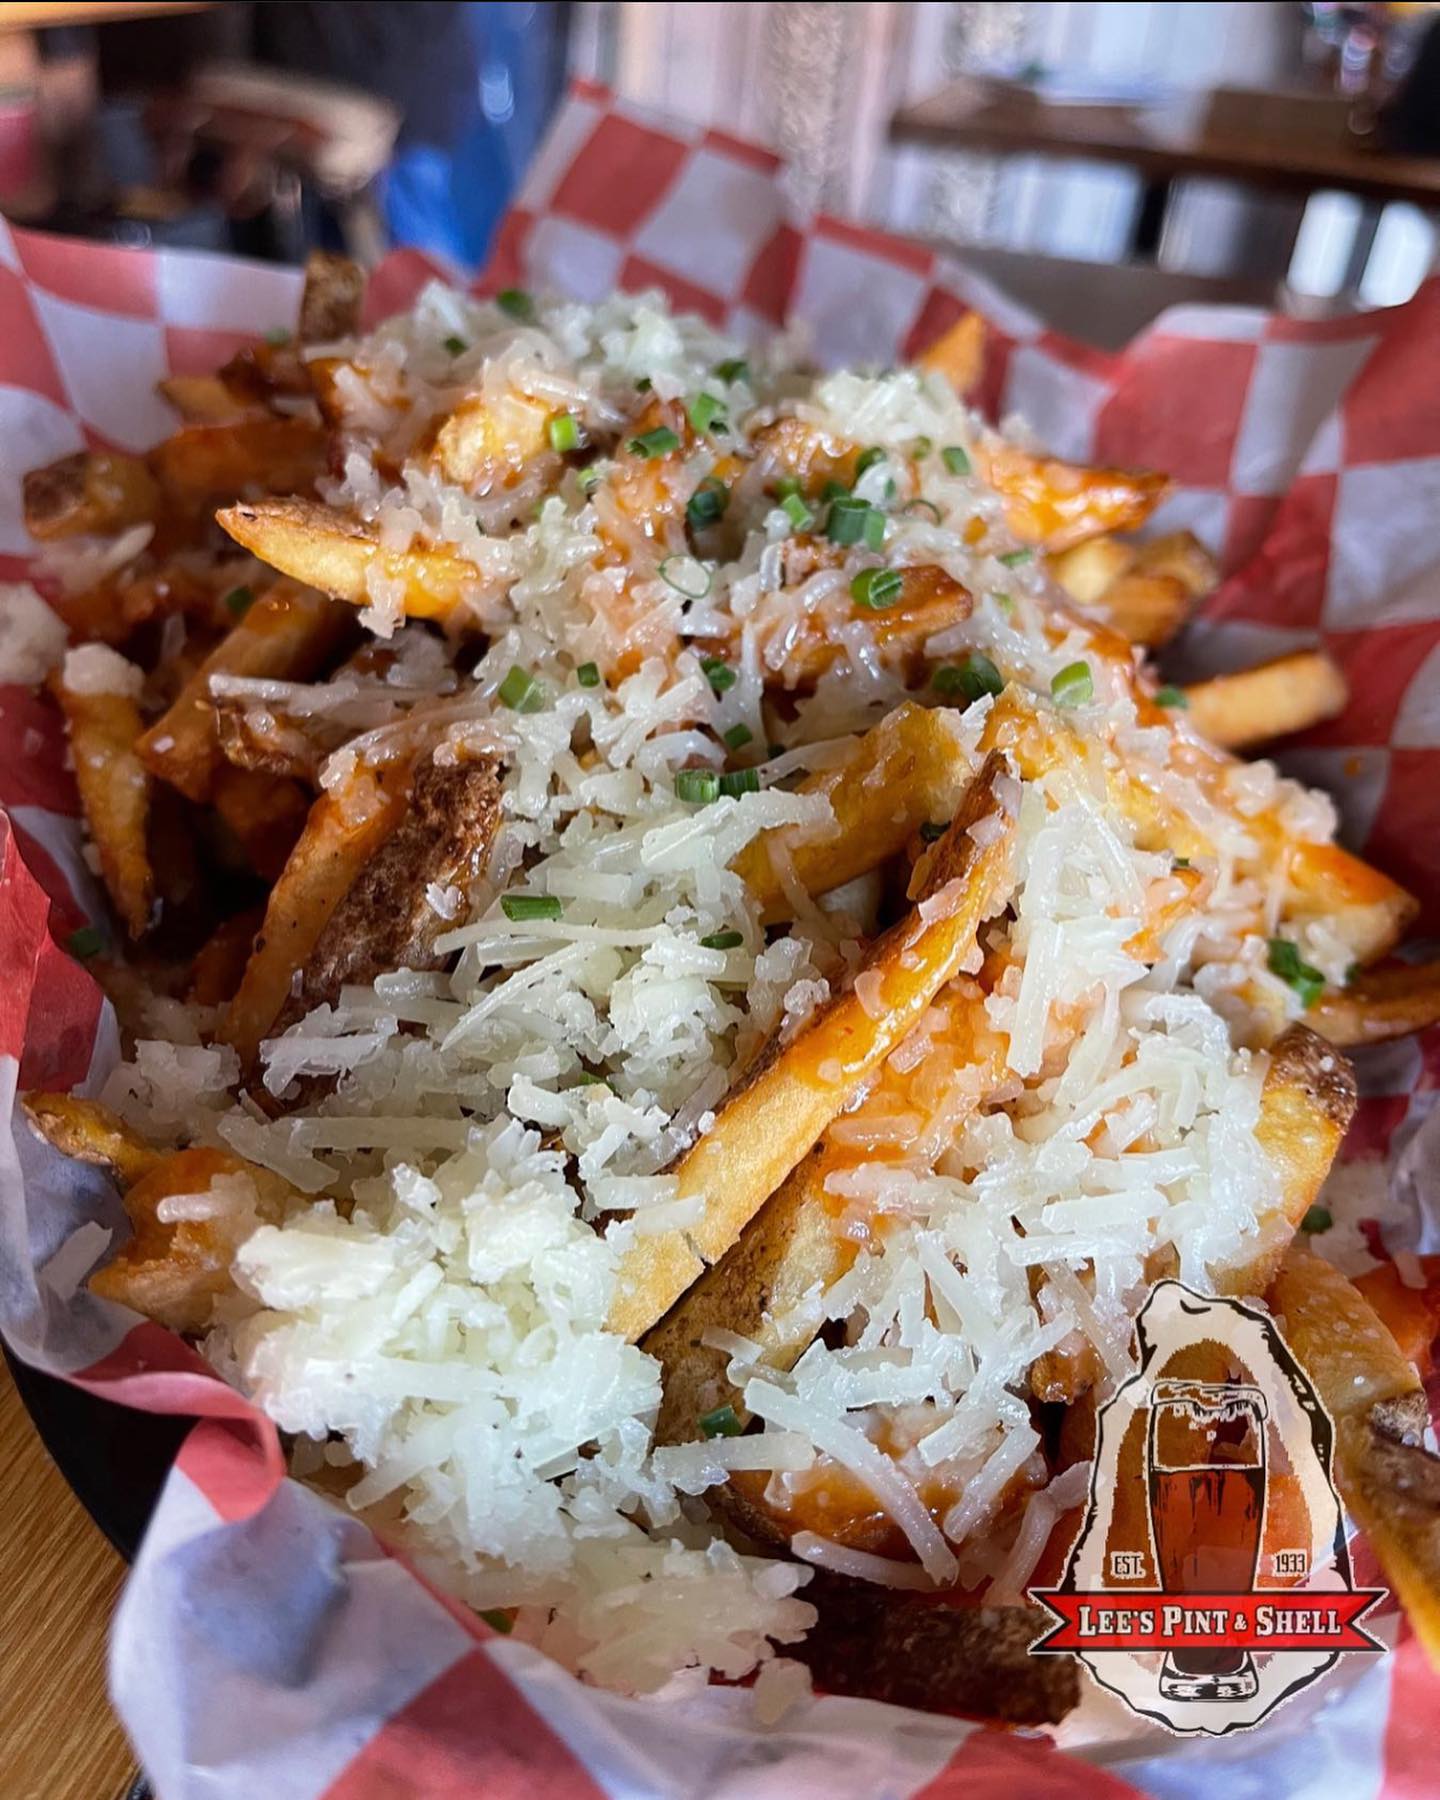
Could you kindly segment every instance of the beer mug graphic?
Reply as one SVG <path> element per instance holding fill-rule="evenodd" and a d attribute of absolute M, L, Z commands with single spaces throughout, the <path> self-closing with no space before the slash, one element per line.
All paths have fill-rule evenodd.
<path fill-rule="evenodd" d="M 1145 1468 L 1153 1549 L 1161 1588 L 1168 1595 L 1249 1593 L 1254 1586 L 1263 1536 L 1266 1483 L 1266 1401 L 1259 1388 L 1242 1384 L 1160 1379 L 1153 1387 L 1146 1441 Z M 1249 1651 L 1240 1646 L 1168 1649 L 1160 1677 L 1160 1693 L 1168 1699 L 1229 1701 L 1248 1699 L 1257 1692 L 1257 1671 Z"/>

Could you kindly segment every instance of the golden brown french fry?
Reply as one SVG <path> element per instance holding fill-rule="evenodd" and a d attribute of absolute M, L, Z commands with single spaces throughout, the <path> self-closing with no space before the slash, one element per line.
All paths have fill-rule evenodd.
<path fill-rule="evenodd" d="M 1256 666 L 1191 685 L 1185 689 L 1188 723 L 1211 742 L 1229 750 L 1242 749 L 1308 728 L 1343 712 L 1349 693 L 1342 671 L 1324 651 L 1309 651 L 1288 654 Z"/>
<path fill-rule="evenodd" d="M 1382 1042 L 1425 1029 L 1440 1022 L 1440 961 L 1416 965 L 1396 964 L 1364 972 L 1343 989 L 1327 991 L 1307 1013 L 1307 1023 L 1341 1049 Z"/>
<path fill-rule="evenodd" d="M 196 1006 L 219 1006 L 229 1003 L 238 989 L 264 917 L 264 907 L 259 905 L 224 921 L 199 950 L 192 965 L 187 1000 Z"/>
<path fill-rule="evenodd" d="M 227 424 L 241 418 L 259 416 L 264 408 L 253 398 L 239 392 L 216 375 L 191 376 L 179 375 L 162 378 L 157 384 L 158 393 L 176 410 L 187 425 L 214 425 Z"/>
<path fill-rule="evenodd" d="M 443 619 L 486 597 L 489 585 L 481 569 L 452 550 L 418 545 L 404 551 L 386 550 L 372 527 L 315 502 L 297 499 L 278 499 L 230 506 L 217 513 L 217 522 L 243 547 L 278 571 L 361 608 L 373 604 L 367 583 L 372 571 L 387 582 L 401 583 L 404 611 L 411 617 Z"/>
<path fill-rule="evenodd" d="M 1267 1297 L 1292 1351 L 1307 1371 L 1335 1425 L 1334 1477 L 1347 1509 L 1367 1535 L 1384 1572 L 1433 1664 L 1440 1669 L 1440 1460 L 1424 1449 L 1421 1440 L 1430 1418 L 1421 1379 L 1366 1300 L 1342 1274 L 1318 1256 L 1296 1249 L 1285 1258 Z"/>
<path fill-rule="evenodd" d="M 1004 498 L 1006 524 L 1019 540 L 1056 553 L 1102 533 L 1137 529 L 1149 517 L 1169 489 L 1169 478 L 1157 472 L 1085 467 L 1030 453 L 997 440 L 973 447 L 972 458 L 981 477 Z"/>
<path fill-rule="evenodd" d="M 1208 597 L 1219 583 L 1220 571 L 1214 558 L 1191 532 L 1182 530 L 1151 539 L 1137 546 L 1133 568 L 1137 573 L 1149 576 L 1174 578 L 1180 582 L 1191 599 L 1198 603 Z"/>
<path fill-rule="evenodd" d="M 311 251 L 306 261 L 298 325 L 298 338 L 302 344 L 321 344 L 352 335 L 358 331 L 366 280 L 364 270 L 351 259 L 336 253 L 318 249 Z"/>
<path fill-rule="evenodd" d="M 978 775 L 945 834 L 917 865 L 910 890 L 915 909 L 874 943 L 852 987 L 819 1012 L 786 1045 L 773 1044 L 725 1101 L 713 1127 L 677 1163 L 678 1198 L 702 1197 L 705 1212 L 696 1226 L 637 1237 L 622 1259 L 608 1327 L 633 1340 L 645 1332 L 704 1270 L 727 1252 L 755 1214 L 956 973 L 974 944 L 977 930 L 1008 894 L 1016 794 L 1001 757 L 992 757 Z"/>
<path fill-rule="evenodd" d="M 1392 879 L 1335 843 L 1296 842 L 1277 844 L 1277 853 L 1286 856 L 1288 881 L 1284 918 L 1297 923 L 1320 918 L 1346 946 L 1355 962 L 1365 966 L 1393 950 L 1420 909 L 1418 901 Z"/>
<path fill-rule="evenodd" d="M 323 792 L 311 807 L 305 828 L 269 897 L 264 920 L 240 986 L 228 1008 L 219 1036 L 238 1051 L 243 1065 L 249 1065 L 285 1003 L 325 927 L 344 896 L 403 815 L 409 788 L 409 770 L 399 764 L 360 770 L 340 790 Z"/>
<path fill-rule="evenodd" d="M 786 888 L 778 876 L 771 848 L 785 851 L 795 880 L 807 893 L 818 894 L 842 885 L 893 858 L 924 823 L 947 823 L 969 787 L 973 767 L 960 739 L 958 714 L 945 708 L 928 709 L 906 701 L 860 739 L 851 757 L 840 766 L 805 778 L 797 791 L 828 797 L 835 817 L 834 829 L 813 837 L 793 826 L 762 833 L 735 859 L 734 868 L 758 898 L 767 924 L 792 916 Z"/>
<path fill-rule="evenodd" d="M 218 674 L 298 681 L 310 678 L 342 647 L 354 628 L 353 615 L 322 594 L 302 589 L 282 580 L 254 602 L 186 684 L 172 706 L 143 736 L 137 750 L 146 767 L 190 798 L 201 802 L 209 797 L 216 772 L 223 765 L 214 710 L 209 697 L 209 679 Z"/>
<path fill-rule="evenodd" d="M 147 1143 L 111 1109 L 69 1093 L 33 1092 L 23 1097 L 22 1108 L 35 1131 L 63 1155 L 104 1168 L 122 1189 L 133 1186 L 162 1160 L 162 1154 Z"/>
<path fill-rule="evenodd" d="M 102 876 L 111 899 L 131 938 L 140 938 L 151 922 L 156 885 L 147 847 L 147 826 L 150 808 L 150 781 L 137 749 L 145 727 L 136 700 L 127 694 L 105 691 L 77 691 L 57 675 L 52 685 L 66 720 L 77 785 L 89 833 L 100 860 Z"/>
<path fill-rule="evenodd" d="M 311 804 L 310 795 L 293 780 L 261 771 L 235 767 L 227 763 L 216 768 L 211 789 L 210 802 L 233 836 L 251 867 L 268 882 L 278 879 L 305 826 Z"/>
<path fill-rule="evenodd" d="M 442 766 L 430 760 L 418 767 L 398 825 L 367 860 L 322 929 L 274 1026 L 279 1031 L 323 1002 L 335 1002 L 344 984 L 372 985 L 378 975 L 401 968 L 423 969 L 435 966 L 434 943 L 449 926 L 428 899 L 431 891 L 455 886 L 467 894 L 483 872 L 500 818 L 501 794 L 500 766 L 491 758 Z"/>
<path fill-rule="evenodd" d="M 25 526 L 32 536 L 44 542 L 76 535 L 114 535 L 132 526 L 156 520 L 162 504 L 161 492 L 144 461 L 118 453 L 81 451 L 23 476 L 22 499 Z"/>
<path fill-rule="evenodd" d="M 917 358 L 918 366 L 928 372 L 936 372 L 946 377 L 958 395 L 964 397 L 977 386 L 984 369 L 986 326 L 983 316 L 972 310 L 966 312 Z"/>
<path fill-rule="evenodd" d="M 900 591 L 895 601 L 881 610 L 868 610 L 857 603 L 850 604 L 843 623 L 863 625 L 880 663 L 913 680 L 922 672 L 924 647 L 931 638 L 963 622 L 973 610 L 972 594 L 938 567 L 926 565 L 902 570 Z M 789 595 L 777 595 L 778 629 L 786 635 L 787 652 L 778 670 L 765 665 L 765 682 L 793 691 L 811 689 L 842 654 L 831 619 L 812 613 L 798 623 Z M 763 663 L 768 632 L 764 603 L 753 617 Z"/>
<path fill-rule="evenodd" d="M 1119 577 L 1093 605 L 1092 610 L 1100 615 L 1108 625 L 1132 642 L 1150 648 L 1160 648 L 1172 640 L 1187 622 L 1195 603 L 1182 581 L 1172 575 L 1154 575 L 1135 569 Z"/>
<path fill-rule="evenodd" d="M 186 426 L 150 452 L 150 466 L 165 492 L 181 507 L 194 511 L 218 502 L 231 500 L 251 489 L 282 495 L 308 490 L 325 468 L 329 435 L 319 424 L 304 418 L 256 414 L 214 424 Z"/>
<path fill-rule="evenodd" d="M 1211 1271 L 1218 1292 L 1241 1296 L 1264 1294 L 1306 1212 L 1316 1200 L 1355 1111 L 1358 1094 L 1352 1067 L 1336 1048 L 1305 1025 L 1292 1025 L 1273 1045 L 1262 1091 L 1255 1139 L 1280 1179 L 1279 1207 L 1260 1218 L 1258 1246 L 1231 1268 Z"/>
<path fill-rule="evenodd" d="M 1051 576 L 1071 599 L 1082 606 L 1098 606 L 1108 589 L 1130 570 L 1136 559 L 1136 546 L 1109 534 L 1102 534 L 1046 557 L 1046 566 Z"/>

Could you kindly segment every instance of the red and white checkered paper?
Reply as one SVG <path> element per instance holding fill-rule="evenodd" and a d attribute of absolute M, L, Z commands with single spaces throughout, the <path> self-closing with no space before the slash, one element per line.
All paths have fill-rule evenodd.
<path fill-rule="evenodd" d="M 436 1594 L 353 1518 L 285 1478 L 275 1430 L 173 1336 L 76 1287 L 124 1219 L 106 1182 L 49 1152 L 21 1123 L 0 1146 L 0 1326 L 25 1358 L 136 1408 L 201 1416 L 170 1477 L 116 1619 L 111 1674 L 116 1704 L 164 1800 L 390 1800 L 448 1795 L 585 1800 L 590 1796 L 869 1797 L 1210 1796 L 1216 1785 L 1274 1795 L 1376 1794 L 1410 1800 L 1437 1791 L 1430 1731 L 1440 1690 L 1398 1614 L 1379 1622 L 1393 1655 L 1349 1661 L 1253 1733 L 1231 1741 L 1167 1740 L 1105 1703 L 1086 1701 L 1082 1747 L 829 1696 L 759 1729 L 744 1691 L 719 1687 L 646 1703 L 595 1692 Z M 484 288 L 521 285 L 589 298 L 648 285 L 747 338 L 798 326 L 823 362 L 885 363 L 913 355 L 970 306 L 993 326 L 979 404 L 996 417 L 1018 412 L 1062 455 L 1166 467 L 1178 484 L 1156 527 L 1190 524 L 1222 557 L 1227 582 L 1182 648 L 1183 669 L 1214 668 L 1322 640 L 1348 671 L 1353 697 L 1344 716 L 1308 736 L 1284 761 L 1338 795 L 1348 842 L 1412 886 L 1434 931 L 1440 911 L 1440 425 L 1440 282 L 1402 308 L 1316 325 L 1233 309 L 1173 309 L 1118 355 L 1068 342 L 933 250 L 826 217 L 797 218 L 781 199 L 778 159 L 757 145 L 648 116 L 588 86 L 571 95 L 505 224 Z M 296 273 L 190 253 L 121 251 L 0 227 L 0 580 L 22 576 L 31 552 L 18 501 L 23 471 L 85 445 L 143 449 L 174 427 L 153 386 L 167 372 L 206 372 L 256 333 L 294 317 Z M 77 806 L 54 714 L 25 690 L 0 692 L 0 1102 L 27 1088 L 97 1084 L 117 1057 L 115 1024 L 88 975 L 56 946 L 101 905 L 78 851 Z M 1436 1186 L 1440 1033 L 1368 1057 L 1368 1089 L 1334 1204 L 1342 1253 L 1440 1248 Z M 436 265 L 401 252 L 376 271 L 367 304 L 374 318 L 407 304 Z"/>

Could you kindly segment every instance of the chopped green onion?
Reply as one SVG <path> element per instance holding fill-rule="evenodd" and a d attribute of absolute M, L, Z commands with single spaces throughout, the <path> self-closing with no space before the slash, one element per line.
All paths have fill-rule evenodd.
<path fill-rule="evenodd" d="M 743 934 L 737 930 L 724 930 L 701 938 L 700 943 L 702 947 L 719 950 L 727 950 L 738 947 L 743 943 Z"/>
<path fill-rule="evenodd" d="M 103 947 L 103 936 L 97 927 L 87 924 L 71 932 L 66 940 L 66 947 L 72 956 L 83 960 L 98 954 Z"/>
<path fill-rule="evenodd" d="M 877 552 L 883 547 L 885 530 L 885 517 L 878 509 L 872 508 L 866 516 L 864 522 L 863 536 L 866 547 Z"/>
<path fill-rule="evenodd" d="M 826 528 L 827 536 L 835 543 L 848 546 L 863 542 L 868 548 L 879 549 L 883 543 L 885 524 L 884 515 L 866 501 L 843 495 L 834 500 L 831 505 Z"/>
<path fill-rule="evenodd" d="M 697 769 L 680 769 L 675 778 L 675 791 L 678 798 L 687 803 L 702 805 L 711 803 L 720 796 L 720 776 L 715 770 Z"/>
<path fill-rule="evenodd" d="M 579 666 L 576 671 L 576 677 L 580 686 L 588 688 L 594 688 L 600 686 L 601 678 L 597 663 L 590 661 Z"/>
<path fill-rule="evenodd" d="M 941 456 L 945 467 L 950 474 L 960 476 L 971 474 L 971 463 L 967 452 L 963 447 L 956 445 L 942 447 Z"/>
<path fill-rule="evenodd" d="M 1001 554 L 996 559 L 1003 565 L 1010 568 L 1019 567 L 1031 561 L 1034 555 L 1033 548 L 1023 546 Z"/>
<path fill-rule="evenodd" d="M 608 1085 L 607 1078 L 603 1075 L 587 1069 L 581 1068 L 576 1077 L 576 1084 L 581 1085 Z"/>
<path fill-rule="evenodd" d="M 920 835 L 924 843 L 931 844 L 943 836 L 948 828 L 946 824 L 936 822 L 926 821 L 920 825 Z"/>
<path fill-rule="evenodd" d="M 1004 680 L 994 662 L 982 652 L 975 651 L 968 654 L 963 663 L 957 666 L 948 666 L 937 670 L 932 680 L 933 688 L 942 695 L 963 694 L 968 702 L 974 702 L 986 695 L 998 695 L 1004 690 Z"/>
<path fill-rule="evenodd" d="M 499 1633 L 507 1635 L 513 1631 L 514 1622 L 510 1615 L 501 1610 L 493 1609 L 480 1611 L 479 1617 Z"/>
<path fill-rule="evenodd" d="M 728 505 L 729 492 L 724 483 L 713 475 L 702 480 L 689 500 L 686 510 L 687 522 L 693 530 L 701 530 L 717 522 L 723 515 Z"/>
<path fill-rule="evenodd" d="M 851 596 L 857 604 L 871 610 L 886 610 L 900 598 L 903 586 L 903 576 L 896 569 L 870 568 L 862 571 L 853 578 L 850 587 Z"/>
<path fill-rule="evenodd" d="M 702 435 L 714 425 L 721 430 L 725 425 L 721 400 L 707 392 L 700 392 L 688 406 L 687 415 L 694 430 Z"/>
<path fill-rule="evenodd" d="M 801 484 L 798 478 L 793 476 L 785 476 L 778 479 L 775 484 L 775 494 L 782 501 L 787 498 L 801 493 Z"/>
<path fill-rule="evenodd" d="M 713 372 L 723 381 L 729 384 L 750 380 L 750 370 L 747 360 L 737 358 L 725 360 L 716 365 Z"/>
<path fill-rule="evenodd" d="M 558 453 L 565 454 L 578 448 L 580 440 L 579 423 L 573 415 L 567 413 L 554 416 L 549 420 L 547 429 L 551 448 Z"/>
<path fill-rule="evenodd" d="M 1333 1217 L 1330 1211 L 1322 1205 L 1316 1204 L 1309 1207 L 1301 1220 L 1300 1228 L 1303 1232 L 1314 1234 L 1326 1232 L 1333 1227 Z"/>
<path fill-rule="evenodd" d="M 918 437 L 913 441 L 911 453 L 916 459 L 923 459 L 931 454 L 934 448 L 932 439 L 923 435 Z"/>
<path fill-rule="evenodd" d="M 498 688 L 497 696 L 501 703 L 510 709 L 522 713 L 530 713 L 538 710 L 544 705 L 545 689 L 530 673 L 519 666 L 514 665 Z"/>
<path fill-rule="evenodd" d="M 655 459 L 668 454 L 679 448 L 680 440 L 675 431 L 667 426 L 661 426 L 630 439 L 627 447 L 634 454 L 646 459 Z"/>
<path fill-rule="evenodd" d="M 495 302 L 500 310 L 516 320 L 528 322 L 534 319 L 535 315 L 534 301 L 528 293 L 521 289 L 509 288 L 496 293 Z"/>
<path fill-rule="evenodd" d="M 1189 870 L 1192 866 L 1190 859 L 1187 857 L 1176 855 L 1172 857 L 1172 867 L 1175 869 L 1182 869 Z"/>
<path fill-rule="evenodd" d="M 1081 660 L 1065 666 L 1051 679 L 1051 693 L 1058 704 L 1065 706 L 1076 706 L 1089 703 L 1093 699 L 1094 688 L 1092 672 L 1088 662 Z"/>
<path fill-rule="evenodd" d="M 653 382 L 648 376 L 637 379 L 634 385 L 637 392 L 644 393 L 652 391 Z"/>
<path fill-rule="evenodd" d="M 731 727 L 723 733 L 723 741 L 730 750 L 738 751 L 753 741 L 754 734 L 748 726 L 741 722 Z"/>
<path fill-rule="evenodd" d="M 753 767 L 721 774 L 719 781 L 719 791 L 721 795 L 734 798 L 747 793 L 759 791 L 760 783 L 758 772 Z"/>
<path fill-rule="evenodd" d="M 1299 996 L 1305 1009 L 1310 1008 L 1320 996 L 1325 986 L 1325 976 L 1301 958 L 1298 947 L 1292 940 L 1278 937 L 1268 940 L 1268 966 L 1271 972 L 1291 986 Z"/>
<path fill-rule="evenodd" d="M 881 446 L 871 446 L 862 452 L 856 462 L 855 475 L 857 481 L 871 468 L 885 459 L 887 453 Z"/>
<path fill-rule="evenodd" d="M 456 357 L 464 353 L 468 347 L 466 340 L 456 334 L 452 334 L 443 339 L 443 347 L 451 357 Z"/>
<path fill-rule="evenodd" d="M 738 679 L 736 672 L 723 658 L 712 656 L 701 659 L 701 668 L 708 680 L 713 692 L 718 696 L 734 686 Z"/>
<path fill-rule="evenodd" d="M 1009 593 L 997 591 L 991 596 L 999 608 L 1007 615 L 1013 615 L 1016 603 Z"/>
<path fill-rule="evenodd" d="M 718 1436 L 737 1436 L 741 1434 L 742 1427 L 733 1406 L 728 1403 L 700 1416 L 697 1422 L 702 1435 L 708 1440 Z"/>
<path fill-rule="evenodd" d="M 540 920 L 556 920 L 562 917 L 562 903 L 559 897 L 550 895 L 507 894 L 501 896 L 501 906 L 506 918 L 514 922 L 526 922 Z"/>
<path fill-rule="evenodd" d="M 710 593 L 714 579 L 714 573 L 691 556 L 682 553 L 665 557 L 659 564 L 657 574 L 666 585 L 686 599 L 701 600 Z M 680 578 L 684 575 L 691 575 L 689 583 Z"/>
<path fill-rule="evenodd" d="M 832 477 L 825 482 L 821 491 L 821 502 L 828 503 L 840 497 L 850 497 L 850 490 L 843 484 Z"/>
<path fill-rule="evenodd" d="M 814 524 L 814 515 L 797 492 L 784 496 L 780 503 L 781 510 L 785 512 L 795 530 L 804 531 Z"/>
<path fill-rule="evenodd" d="M 288 328 L 277 327 L 266 331 L 264 337 L 265 344 L 278 348 L 289 344 L 292 339 L 292 333 Z"/>
<path fill-rule="evenodd" d="M 1171 685 L 1165 685 L 1156 690 L 1154 697 L 1155 702 L 1159 707 L 1174 709 L 1184 709 L 1188 707 L 1188 698 L 1181 688 Z"/>
<path fill-rule="evenodd" d="M 582 494 L 588 499 L 602 478 L 602 472 L 597 463 L 580 470 L 577 478 Z"/>
<path fill-rule="evenodd" d="M 234 588 L 225 594 L 223 603 L 230 614 L 237 619 L 242 618 L 254 603 L 255 596 L 252 588 L 246 584 Z"/>
<path fill-rule="evenodd" d="M 914 498 L 899 509 L 901 517 L 916 516 L 926 512 L 929 516 L 936 525 L 943 523 L 943 516 L 939 507 L 934 503 L 924 498 Z"/>

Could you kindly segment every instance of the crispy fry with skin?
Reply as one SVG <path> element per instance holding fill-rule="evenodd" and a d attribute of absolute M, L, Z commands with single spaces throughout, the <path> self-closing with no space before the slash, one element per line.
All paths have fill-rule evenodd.
<path fill-rule="evenodd" d="M 254 939 L 264 920 L 264 906 L 249 909 L 223 922 L 200 949 L 193 962 L 187 1000 L 202 1007 L 227 1005 L 237 991 L 253 948 Z"/>
<path fill-rule="evenodd" d="M 147 1143 L 110 1108 L 70 1093 L 35 1092 L 23 1097 L 23 1109 L 34 1130 L 61 1154 L 105 1169 L 122 1189 L 129 1188 L 150 1172 L 164 1156 Z"/>
<path fill-rule="evenodd" d="M 500 818 L 500 766 L 491 758 L 445 766 L 428 761 L 417 770 L 398 825 L 368 860 L 327 921 L 306 960 L 299 983 L 282 1008 L 274 1028 L 279 1031 L 325 1001 L 333 1004 L 345 983 L 370 985 L 378 975 L 400 968 L 421 969 L 435 966 L 434 944 L 450 924 L 430 903 L 428 890 L 454 886 L 467 893 L 484 870 Z"/>
<path fill-rule="evenodd" d="M 66 721 L 77 784 L 88 829 L 99 858 L 106 889 L 131 938 L 139 938 L 151 923 L 156 885 L 146 842 L 150 807 L 150 780 L 137 749 L 145 727 L 135 698 L 118 692 L 76 692 L 58 674 L 52 684 Z"/>
<path fill-rule="evenodd" d="M 949 709 L 928 709 L 906 701 L 860 739 L 852 756 L 840 766 L 805 778 L 797 791 L 827 796 L 835 816 L 835 830 L 811 837 L 793 828 L 778 828 L 753 839 L 732 865 L 759 899 L 767 924 L 792 916 L 791 907 L 771 855 L 771 845 L 785 847 L 796 882 L 809 893 L 818 894 L 843 885 L 896 856 L 924 823 L 947 823 L 966 792 L 973 771 L 958 734 L 958 715 Z"/>
<path fill-rule="evenodd" d="M 1355 1111 L 1357 1092 L 1353 1070 L 1336 1048 L 1304 1025 L 1292 1025 L 1273 1045 L 1261 1095 L 1260 1116 L 1255 1129 L 1256 1141 L 1279 1177 L 1281 1192 L 1277 1210 L 1258 1219 L 1259 1244 L 1239 1265 L 1212 1272 L 1217 1292 L 1244 1297 L 1265 1293 L 1303 1216 L 1317 1198 Z"/>
<path fill-rule="evenodd" d="M 705 1215 L 695 1227 L 638 1237 L 622 1257 L 608 1327 L 633 1340 L 647 1330 L 704 1270 L 727 1252 L 759 1209 L 928 1008 L 935 994 L 951 980 L 974 945 L 977 929 L 1007 895 L 1017 793 L 1000 757 L 994 757 L 980 772 L 946 833 L 917 865 L 910 890 L 915 909 L 873 944 L 853 987 L 833 1000 L 784 1045 L 773 1044 L 726 1099 L 713 1126 L 677 1163 L 678 1197 L 703 1196 Z"/>
<path fill-rule="evenodd" d="M 1184 689 L 1190 723 L 1202 736 L 1222 748 L 1238 750 L 1310 728 L 1343 712 L 1348 700 L 1347 682 L 1337 664 L 1324 651 L 1306 651 L 1283 656 L 1256 666 L 1191 685 Z"/>
<path fill-rule="evenodd" d="M 965 313 L 917 358 L 917 366 L 926 371 L 944 375 L 959 396 L 965 396 L 978 385 L 984 369 L 986 326 L 983 316 L 971 309 Z"/>
<path fill-rule="evenodd" d="M 972 456 L 979 474 L 1004 498 L 1006 524 L 1020 541 L 1055 553 L 1102 533 L 1133 530 L 1144 523 L 1169 490 L 1169 478 L 1156 472 L 1084 467 L 1030 453 L 999 441 L 973 447 Z"/>
<path fill-rule="evenodd" d="M 321 249 L 311 250 L 306 260 L 297 334 L 301 344 L 322 344 L 353 335 L 358 331 L 366 281 L 364 270 L 349 257 Z"/>
<path fill-rule="evenodd" d="M 290 996 L 294 979 L 304 968 L 328 922 L 349 889 L 403 815 L 409 788 L 409 771 L 395 764 L 372 770 L 361 768 L 340 791 L 322 793 L 312 806 L 304 829 L 269 897 L 264 921 L 239 988 L 227 1010 L 219 1036 L 237 1050 L 244 1066 L 252 1063 L 259 1046 Z"/>
<path fill-rule="evenodd" d="M 1423 1448 L 1421 1438 L 1430 1420 L 1421 1378 L 1363 1296 L 1340 1272 L 1317 1256 L 1296 1247 L 1284 1258 L 1267 1298 L 1294 1353 L 1309 1375 L 1335 1424 L 1334 1477 L 1347 1509 L 1365 1532 L 1432 1663 L 1440 1669 L 1440 1460 Z"/>
<path fill-rule="evenodd" d="M 1364 972 L 1345 988 L 1326 992 L 1307 1013 L 1307 1022 L 1336 1046 L 1347 1049 L 1386 1041 L 1440 1024 L 1440 961 L 1416 965 L 1398 963 Z"/>
<path fill-rule="evenodd" d="M 270 493 L 287 494 L 310 489 L 325 467 L 328 438 L 322 426 L 301 417 L 254 415 L 215 424 L 186 426 L 156 447 L 150 456 L 151 468 L 166 493 L 183 509 L 194 511 L 254 488 Z"/>
<path fill-rule="evenodd" d="M 235 839 L 251 867 L 266 881 L 277 881 L 304 828 L 311 805 L 310 795 L 293 780 L 257 770 L 248 770 L 225 764 L 216 770 L 211 790 L 211 804 Z"/>
<path fill-rule="evenodd" d="M 223 765 L 214 710 L 209 699 L 209 680 L 216 674 L 305 681 L 343 647 L 354 628 L 352 615 L 324 595 L 281 581 L 254 602 L 186 684 L 170 709 L 146 732 L 137 749 L 145 766 L 190 798 L 201 802 L 209 797 L 217 771 Z"/>
<path fill-rule="evenodd" d="M 160 513 L 163 495 L 143 461 L 118 453 L 81 451 L 25 474 L 22 486 L 23 519 L 30 535 L 44 542 L 76 535 L 112 536 L 134 525 L 154 521 Z"/>
<path fill-rule="evenodd" d="M 235 504 L 216 513 L 217 521 L 236 542 L 276 570 L 353 606 L 366 607 L 373 604 L 367 583 L 372 570 L 387 582 L 398 581 L 403 587 L 403 609 L 408 616 L 443 620 L 486 597 L 488 581 L 481 569 L 452 550 L 417 545 L 403 551 L 384 549 L 376 529 L 314 501 L 290 498 Z"/>
<path fill-rule="evenodd" d="M 1219 580 L 1215 563 L 1192 533 L 1180 531 L 1139 546 L 1107 534 L 1091 538 L 1046 559 L 1050 573 L 1071 600 L 1097 614 L 1131 642 L 1157 649 L 1172 639 Z"/>

